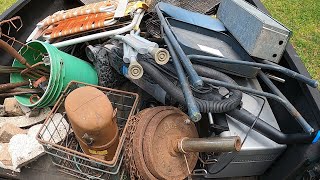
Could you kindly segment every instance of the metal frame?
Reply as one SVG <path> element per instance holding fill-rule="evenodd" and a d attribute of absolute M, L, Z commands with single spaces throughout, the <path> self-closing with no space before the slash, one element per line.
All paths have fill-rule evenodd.
<path fill-rule="evenodd" d="M 102 179 L 100 178 L 103 174 L 116 175 L 119 171 L 124 157 L 122 146 L 123 148 L 125 137 L 125 133 L 127 129 L 127 120 L 135 113 L 139 98 L 138 94 L 124 91 L 107 88 L 88 84 L 74 81 L 71 81 L 68 85 L 47 117 L 43 125 L 39 131 L 36 138 L 45 148 L 46 153 L 50 155 L 54 164 L 80 178 L 90 179 L 92 176 L 96 179 Z M 115 155 L 111 161 L 102 160 L 83 153 L 73 133 L 72 128 L 69 121 L 69 128 L 64 124 L 62 122 L 63 117 L 57 122 L 52 121 L 52 117 L 58 112 L 64 111 L 63 104 L 66 97 L 74 88 L 78 88 L 80 86 L 90 86 L 95 87 L 102 91 L 108 96 L 112 96 L 110 100 L 114 107 L 118 108 L 117 118 L 119 126 L 122 126 L 122 130 L 120 140 Z M 62 124 L 64 126 L 66 137 L 61 137 L 61 132 L 58 131 L 58 127 Z M 54 136 L 56 133 L 62 140 L 59 142 L 55 142 Z M 43 135 L 47 132 L 51 137 L 48 139 L 44 139 Z M 52 130 L 47 129 L 50 123 L 54 125 L 54 129 Z M 63 113 L 65 118 L 67 119 L 65 111 Z M 116 99 L 112 99 L 113 96 Z M 121 109 L 125 108 L 125 110 Z"/>

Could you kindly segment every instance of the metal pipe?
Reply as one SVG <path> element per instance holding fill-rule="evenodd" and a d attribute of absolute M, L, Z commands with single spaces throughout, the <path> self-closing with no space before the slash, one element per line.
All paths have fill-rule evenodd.
<path fill-rule="evenodd" d="M 265 84 L 269 87 L 271 91 L 286 101 L 287 101 L 287 105 L 294 113 L 293 115 L 298 122 L 304 130 L 306 132 L 310 133 L 314 132 L 314 130 L 307 122 L 302 116 L 296 109 L 282 93 L 272 82 L 263 72 L 259 72 L 258 75 Z"/>
<path fill-rule="evenodd" d="M 250 62 L 242 60 L 230 59 L 222 57 L 217 57 L 198 55 L 189 55 L 187 56 L 191 59 L 190 60 L 198 59 L 217 62 L 232 64 L 236 64 L 245 65 L 262 68 L 262 69 L 266 69 L 275 71 L 280 72 L 292 78 L 296 79 L 305 83 L 315 88 L 318 86 L 318 81 L 314 80 L 303 75 L 286 68 L 278 65 L 265 64 L 253 62 Z"/>
<path fill-rule="evenodd" d="M 179 57 L 180 61 L 184 67 L 188 75 L 189 75 L 190 81 L 193 87 L 201 87 L 203 86 L 203 82 L 197 73 L 194 69 L 190 60 L 186 55 L 180 46 L 176 39 L 174 35 L 171 31 L 160 9 L 158 5 L 157 4 L 155 8 L 157 13 L 157 14 L 161 23 L 161 25 L 167 37 L 171 43 Z"/>
<path fill-rule="evenodd" d="M 107 37 L 110 36 L 124 33 L 132 30 L 137 24 L 140 18 L 140 16 L 143 16 L 143 11 L 142 9 L 138 9 L 135 13 L 131 23 L 128 25 L 124 27 L 117 29 L 99 33 L 83 36 L 77 38 L 64 41 L 52 44 L 54 46 L 58 48 L 59 48 L 76 44 L 94 40 Z"/>
<path fill-rule="evenodd" d="M 213 117 L 211 112 L 208 112 L 208 114 L 209 124 L 212 125 L 214 124 Z"/>
<path fill-rule="evenodd" d="M 173 63 L 176 70 L 177 75 L 182 89 L 187 106 L 188 110 L 188 113 L 192 121 L 196 122 L 200 120 L 201 118 L 201 114 L 195 100 L 193 96 L 192 91 L 190 88 L 190 86 L 184 73 L 183 68 L 180 63 L 178 58 L 171 44 L 166 36 L 164 36 L 164 39 L 167 45 L 172 58 Z"/>
<path fill-rule="evenodd" d="M 0 65 L 0 74 L 6 74 L 15 73 L 19 73 L 26 68 L 18 67 L 4 66 Z"/>
<path fill-rule="evenodd" d="M 270 79 L 283 83 L 285 83 L 285 79 L 281 78 L 271 74 L 267 73 L 266 74 Z"/>
<path fill-rule="evenodd" d="M 229 137 L 221 137 L 201 138 L 183 138 L 179 140 L 178 139 L 177 147 L 178 151 L 182 153 L 193 152 L 227 152 L 240 151 L 241 147 L 241 140 L 239 136 L 231 136 Z"/>
<path fill-rule="evenodd" d="M 0 97 L 10 97 L 18 95 L 31 94 L 36 94 L 41 93 L 41 90 L 37 89 L 21 88 L 17 89 L 19 88 L 13 88 L 15 89 L 11 89 L 5 92 L 0 92 Z"/>
<path fill-rule="evenodd" d="M 31 88 L 27 88 L 18 87 L 5 91 L 9 93 L 14 92 L 26 92 L 35 93 L 39 93 L 43 91 L 41 89 Z"/>
<path fill-rule="evenodd" d="M 4 91 L 18 87 L 29 85 L 31 83 L 28 81 L 25 81 L 16 83 L 11 83 L 1 84 L 0 87 L 0 92 L 4 92 Z"/>
<path fill-rule="evenodd" d="M 295 119 L 296 119 L 306 132 L 310 133 L 314 132 L 314 130 L 305 120 L 301 115 L 288 100 L 278 96 L 278 95 L 273 94 L 257 90 L 245 87 L 239 86 L 224 82 L 208 78 L 204 77 L 201 78 L 207 83 L 212 84 L 217 86 L 221 86 L 227 88 L 234 89 L 258 95 L 273 99 L 281 103 Z"/>
<path fill-rule="evenodd" d="M 0 39 L 0 48 L 7 52 L 9 54 L 16 59 L 23 65 L 24 65 L 29 68 L 31 67 L 31 65 L 27 63 L 26 59 L 19 54 L 16 50 L 7 43 Z"/>
<path fill-rule="evenodd" d="M 28 69 L 32 67 L 23 56 L 18 53 L 14 48 L 4 41 L 0 39 L 0 48 L 7 52 L 10 55 L 14 58 L 18 60 L 21 64 L 26 66 L 27 68 Z M 38 76 L 42 76 L 41 71 L 39 71 L 35 69 L 32 73 Z"/>
<path fill-rule="evenodd" d="M 295 144 L 304 143 L 308 144 L 317 142 L 317 140 L 318 140 L 316 135 L 320 132 L 319 130 L 318 133 L 310 133 L 312 134 L 306 133 L 284 134 L 284 133 L 275 128 L 262 120 L 262 119 L 258 118 L 254 126 L 253 125 L 253 129 L 272 140 L 277 143 L 280 144 Z M 240 122 L 241 122 L 250 128 L 256 119 L 256 116 L 252 114 L 244 109 L 238 110 L 240 109 L 234 109 L 234 110 L 227 112 L 227 114 L 235 119 Z"/>

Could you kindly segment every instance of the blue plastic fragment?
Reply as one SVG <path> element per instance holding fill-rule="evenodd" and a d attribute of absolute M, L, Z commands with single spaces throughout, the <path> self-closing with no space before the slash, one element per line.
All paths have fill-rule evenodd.
<path fill-rule="evenodd" d="M 317 133 L 317 134 L 312 142 L 312 144 L 316 143 L 320 138 L 320 129 Z"/>
<path fill-rule="evenodd" d="M 221 31 L 226 31 L 226 29 L 221 21 L 217 19 L 210 16 L 190 11 L 184 9 L 167 3 L 160 2 L 158 5 L 161 11 L 162 11 L 169 16 L 173 18 L 181 21 L 211 30 L 220 32 Z"/>
<path fill-rule="evenodd" d="M 128 68 L 127 67 L 123 65 L 121 69 L 122 70 L 122 74 L 125 75 L 129 74 L 128 73 Z"/>

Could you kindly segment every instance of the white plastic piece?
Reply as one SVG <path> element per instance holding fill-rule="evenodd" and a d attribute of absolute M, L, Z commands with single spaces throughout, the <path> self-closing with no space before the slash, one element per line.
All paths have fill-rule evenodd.
<path fill-rule="evenodd" d="M 131 62 L 128 68 L 128 74 L 130 78 L 135 79 L 140 79 L 143 75 L 144 72 L 142 66 L 136 61 L 132 61 L 134 62 Z"/>
<path fill-rule="evenodd" d="M 165 49 L 161 48 L 160 49 L 158 44 L 150 41 L 139 36 L 135 34 L 131 31 L 131 33 L 124 36 L 120 35 L 115 35 L 113 38 L 124 42 L 125 43 L 129 46 L 136 50 L 139 54 L 148 54 L 152 55 L 152 56 L 158 64 L 162 65 L 166 64 L 169 60 L 170 56 L 168 51 Z M 126 56 L 126 49 L 124 49 L 124 54 L 125 52 L 124 59 L 126 62 L 127 60 L 125 56 Z M 126 48 L 128 47 L 123 47 Z"/>
<path fill-rule="evenodd" d="M 137 51 L 136 51 L 131 47 L 127 45 L 127 47 L 129 54 L 130 66 L 129 64 L 128 71 L 129 77 L 133 79 L 140 79 L 143 75 L 143 68 L 137 61 L 137 53 L 138 55 Z"/>

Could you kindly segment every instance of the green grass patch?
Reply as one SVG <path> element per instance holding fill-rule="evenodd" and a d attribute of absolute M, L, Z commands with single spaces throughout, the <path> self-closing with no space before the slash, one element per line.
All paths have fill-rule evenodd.
<path fill-rule="evenodd" d="M 312 77 L 320 81 L 320 0 L 262 0 L 262 1 L 273 17 L 282 23 L 293 31 L 293 35 L 291 39 L 291 42 L 310 73 Z"/>
<path fill-rule="evenodd" d="M 0 14 L 1 14 L 7 9 L 13 5 L 17 0 L 0 0 Z"/>

